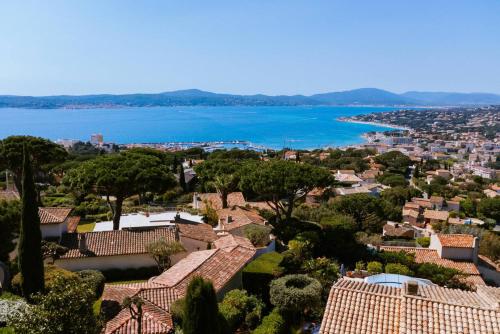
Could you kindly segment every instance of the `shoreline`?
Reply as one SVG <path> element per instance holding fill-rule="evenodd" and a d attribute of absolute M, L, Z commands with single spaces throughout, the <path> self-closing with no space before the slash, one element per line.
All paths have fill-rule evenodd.
<path fill-rule="evenodd" d="M 378 126 L 394 129 L 402 130 L 413 131 L 413 129 L 404 126 L 400 126 L 388 123 L 375 122 L 365 121 L 361 121 L 345 118 L 337 118 L 336 120 L 340 122 L 353 123 L 369 125 Z"/>

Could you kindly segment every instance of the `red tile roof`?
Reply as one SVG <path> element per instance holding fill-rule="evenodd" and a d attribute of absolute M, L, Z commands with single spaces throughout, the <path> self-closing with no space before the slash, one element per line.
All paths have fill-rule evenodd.
<path fill-rule="evenodd" d="M 332 286 L 320 330 L 320 334 L 411 334 L 415 333 L 422 334 L 460 333 L 465 334 L 491 334 L 500 332 L 500 289 L 482 286 L 478 287 L 476 292 L 469 292 L 433 286 L 419 286 L 419 295 L 410 295 L 405 293 L 405 288 L 388 287 L 375 284 L 369 284 L 359 280 L 347 278 L 343 278 Z"/>
<path fill-rule="evenodd" d="M 223 230 L 228 231 L 250 224 L 265 225 L 266 220 L 255 211 L 238 207 L 217 210 L 217 214 Z"/>
<path fill-rule="evenodd" d="M 39 210 L 40 224 L 60 224 L 65 222 L 72 210 L 71 208 L 53 207 L 40 207 Z"/>
<path fill-rule="evenodd" d="M 462 248 L 474 248 L 475 241 L 475 237 L 473 235 L 465 234 L 438 234 L 437 236 L 440 242 L 443 247 Z"/>
<path fill-rule="evenodd" d="M 392 246 L 381 246 L 381 250 L 388 251 L 396 252 L 403 251 L 415 254 L 415 262 L 420 263 L 433 263 L 441 266 L 450 268 L 458 270 L 470 276 L 466 279 L 473 283 L 485 285 L 485 284 L 481 277 L 478 269 L 473 262 L 460 261 L 441 258 L 436 250 L 432 249 L 424 248 L 404 247 Z"/>
<path fill-rule="evenodd" d="M 216 240 L 217 236 L 213 229 L 210 225 L 203 223 L 196 223 L 192 224 L 186 223 L 180 223 L 176 225 L 180 231 L 181 236 L 192 239 L 207 242 L 212 242 Z"/>
<path fill-rule="evenodd" d="M 169 241 L 176 241 L 175 232 L 173 228 L 158 228 L 149 230 L 124 230 L 81 233 L 69 233 L 63 234 L 61 241 L 61 245 L 69 248 L 68 252 L 61 256 L 61 259 L 101 256 L 128 255 L 131 254 L 142 254 L 147 253 L 146 249 L 146 245 L 161 238 L 165 238 Z M 82 253 L 79 249 L 79 237 L 85 236 L 87 251 Z"/>
<path fill-rule="evenodd" d="M 106 285 L 102 299 L 104 308 L 108 303 L 117 302 L 121 304 L 124 298 L 128 296 L 138 296 L 142 298 L 147 306 L 147 317 L 142 319 L 148 323 L 144 327 L 143 333 L 152 334 L 160 334 L 167 333 L 173 326 L 170 312 L 170 307 L 174 301 L 184 296 L 186 292 L 187 286 L 193 277 L 199 276 L 212 281 L 216 291 L 220 291 L 253 257 L 256 249 L 238 246 L 193 252 L 160 275 L 151 279 L 145 283 L 136 283 L 121 285 Z M 127 309 L 123 310 L 105 325 L 105 334 L 136 334 L 136 324 Z"/>

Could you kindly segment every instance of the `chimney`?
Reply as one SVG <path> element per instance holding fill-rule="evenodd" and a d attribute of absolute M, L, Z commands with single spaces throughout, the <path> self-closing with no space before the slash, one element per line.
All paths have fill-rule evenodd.
<path fill-rule="evenodd" d="M 177 212 L 174 218 L 174 220 L 177 224 L 178 223 L 181 221 L 181 217 L 179 212 Z"/>
<path fill-rule="evenodd" d="M 418 282 L 416 281 L 411 280 L 406 282 L 406 291 L 405 291 L 407 295 L 411 295 L 415 296 L 419 295 L 419 289 Z"/>
<path fill-rule="evenodd" d="M 198 193 L 195 192 L 193 195 L 193 208 L 195 209 L 199 209 L 198 197 Z"/>
<path fill-rule="evenodd" d="M 227 218 L 226 222 L 227 220 L 227 224 L 228 224 L 232 223 L 233 219 L 232 221 L 232 216 L 229 216 L 228 214 Z"/>
<path fill-rule="evenodd" d="M 85 234 L 79 234 L 78 237 L 78 246 L 80 253 L 85 253 L 87 250 L 86 238 Z"/>

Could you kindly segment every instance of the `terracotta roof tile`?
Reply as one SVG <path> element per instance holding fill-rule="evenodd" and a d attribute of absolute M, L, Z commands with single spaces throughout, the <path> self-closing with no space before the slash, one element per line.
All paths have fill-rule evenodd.
<path fill-rule="evenodd" d="M 62 259 L 67 258 L 75 258 L 99 256 L 107 256 L 133 254 L 142 254 L 147 253 L 145 248 L 147 244 L 161 238 L 165 238 L 170 241 L 176 241 L 174 228 L 157 228 L 149 230 L 125 230 L 79 233 L 67 233 L 62 235 L 61 244 L 69 249 L 68 252 L 61 256 Z M 87 251 L 82 253 L 79 249 L 79 237 L 85 236 Z"/>
<path fill-rule="evenodd" d="M 475 241 L 475 237 L 473 235 L 465 234 L 438 234 L 437 236 L 440 242 L 443 247 L 464 248 L 474 248 Z"/>
<path fill-rule="evenodd" d="M 68 217 L 72 210 L 71 208 L 53 207 L 39 207 L 39 215 L 41 224 L 57 224 L 64 223 Z"/>
<path fill-rule="evenodd" d="M 67 229 L 68 233 L 72 233 L 76 231 L 81 218 L 79 216 L 75 216 L 73 217 L 68 217 L 67 224 Z"/>
<path fill-rule="evenodd" d="M 381 246 L 381 250 L 396 252 L 403 251 L 415 254 L 415 262 L 420 263 L 433 263 L 441 266 L 450 268 L 458 270 L 468 275 L 473 275 L 478 276 L 474 280 L 479 283 L 484 285 L 485 284 L 481 277 L 478 269 L 475 264 L 471 262 L 461 261 L 446 259 L 440 257 L 436 250 L 432 249 L 424 248 L 404 247 L 392 246 Z"/>
<path fill-rule="evenodd" d="M 491 334 L 500 332 L 500 309 L 497 305 L 500 301 L 500 288 L 478 287 L 477 292 L 469 292 L 433 286 L 424 287 L 419 285 L 419 294 L 415 296 L 406 294 L 404 288 L 391 288 L 373 284 L 369 284 L 355 279 L 343 278 L 336 283 L 331 289 L 320 330 L 320 334 L 341 334 L 346 333 L 359 334 L 449 334 Z"/>
<path fill-rule="evenodd" d="M 449 216 L 449 212 L 447 211 L 432 210 L 426 209 L 424 212 L 424 218 L 429 219 L 431 219 L 445 221 L 447 220 Z"/>
<path fill-rule="evenodd" d="M 244 209 L 239 207 L 230 208 L 217 210 L 217 214 L 219 218 L 219 222 L 223 230 L 228 231 L 250 224 L 265 225 L 266 220 L 256 212 L 248 209 Z"/>
<path fill-rule="evenodd" d="M 255 249 L 255 248 L 249 239 L 240 236 L 236 236 L 231 234 L 226 235 L 228 236 L 224 236 L 215 241 L 214 244 L 215 248 L 228 248 L 241 246 L 252 250 Z"/>
<path fill-rule="evenodd" d="M 210 225 L 203 223 L 190 224 L 188 223 L 180 223 L 175 225 L 179 228 L 180 235 L 185 237 L 197 240 L 208 242 L 212 242 L 216 240 L 217 236 L 213 229 Z"/>

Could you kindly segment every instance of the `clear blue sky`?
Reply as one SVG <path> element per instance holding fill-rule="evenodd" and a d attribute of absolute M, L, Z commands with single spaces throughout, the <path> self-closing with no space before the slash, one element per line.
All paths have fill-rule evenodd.
<path fill-rule="evenodd" d="M 106 93 L 155 92 L 192 88 L 231 93 L 304 94 L 367 87 L 376 87 L 395 91 L 420 90 L 500 93 L 500 0 L 384 0 L 304 1 L 282 0 L 223 1 L 213 0 L 145 1 L 106 0 L 24 1 L 1 1 L 0 8 L 0 94 L 38 95 Z"/>

